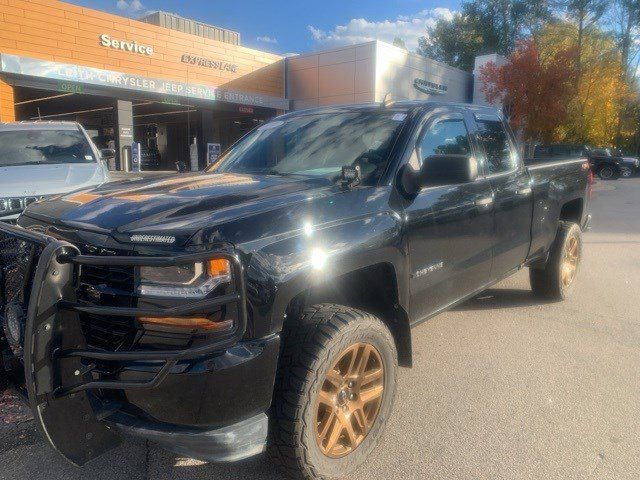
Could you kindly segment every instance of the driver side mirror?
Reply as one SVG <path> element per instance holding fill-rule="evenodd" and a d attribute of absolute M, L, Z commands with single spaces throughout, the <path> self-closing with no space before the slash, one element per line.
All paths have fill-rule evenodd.
<path fill-rule="evenodd" d="M 102 159 L 107 160 L 115 158 L 117 152 L 113 149 L 105 148 L 107 149 L 102 149 L 100 150 L 100 154 Z"/>
<path fill-rule="evenodd" d="M 463 155 L 443 154 L 445 155 L 432 155 L 425 158 L 419 171 L 415 171 L 408 165 L 404 166 L 400 176 L 400 184 L 405 193 L 411 196 L 415 195 L 424 187 L 470 183 L 476 180 L 478 176 L 478 165 L 477 161 L 473 156 Z"/>

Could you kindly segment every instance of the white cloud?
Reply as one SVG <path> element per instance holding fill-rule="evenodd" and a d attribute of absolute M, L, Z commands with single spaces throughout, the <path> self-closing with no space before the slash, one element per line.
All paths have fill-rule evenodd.
<path fill-rule="evenodd" d="M 258 36 L 256 39 L 257 41 L 265 43 L 277 44 L 278 42 L 278 40 L 276 38 L 268 36 L 264 35 L 266 36 Z"/>
<path fill-rule="evenodd" d="M 132 14 L 138 13 L 144 9 L 144 7 L 140 0 L 118 0 L 116 5 L 118 9 L 127 13 Z"/>
<path fill-rule="evenodd" d="M 336 26 L 328 32 L 309 24 L 308 29 L 314 41 L 324 47 L 331 47 L 365 42 L 375 40 L 379 40 L 392 43 L 395 37 L 399 37 L 403 40 L 410 51 L 414 51 L 418 44 L 418 38 L 425 35 L 427 28 L 434 26 L 438 19 L 451 19 L 453 15 L 452 11 L 446 8 L 436 8 L 423 10 L 413 15 L 402 15 L 392 20 L 387 19 L 380 21 L 369 21 L 363 18 L 351 19 L 347 24 Z"/>

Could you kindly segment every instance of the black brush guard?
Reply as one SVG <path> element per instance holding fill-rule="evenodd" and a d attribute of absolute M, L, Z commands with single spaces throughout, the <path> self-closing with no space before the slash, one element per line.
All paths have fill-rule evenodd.
<path fill-rule="evenodd" d="M 42 432 L 56 450 L 76 465 L 81 465 L 114 447 L 120 442 L 120 437 L 96 417 L 102 407 L 95 396 L 86 394 L 90 390 L 148 389 L 158 386 L 181 360 L 195 359 L 222 350 L 238 341 L 245 333 L 247 321 L 246 294 L 242 264 L 237 256 L 225 251 L 211 251 L 199 253 L 157 257 L 145 256 L 83 256 L 75 246 L 47 235 L 15 226 L 0 223 L 0 235 L 38 246 L 40 257 L 32 259 L 34 271 L 25 277 L 24 288 L 29 290 L 24 337 L 24 356 L 25 382 L 30 406 Z M 210 258 L 222 258 L 230 261 L 235 292 L 217 298 L 194 301 L 188 305 L 159 309 L 145 309 L 82 304 L 77 302 L 76 291 L 79 266 L 88 265 L 102 266 L 106 265 L 164 267 L 206 260 Z M 201 313 L 228 304 L 238 304 L 238 316 L 234 331 L 205 345 L 179 350 L 148 351 L 142 350 L 115 352 L 88 347 L 80 324 L 79 313 L 89 313 L 102 316 L 159 317 L 185 316 Z M 158 362 L 161 366 L 149 381 L 129 381 L 94 379 L 84 363 L 92 361 L 127 362 L 141 361 Z M 6 299 L 3 276 L 3 302 Z M 7 274 L 3 263 L 2 274 Z M 31 285 L 26 281 L 32 277 Z"/>

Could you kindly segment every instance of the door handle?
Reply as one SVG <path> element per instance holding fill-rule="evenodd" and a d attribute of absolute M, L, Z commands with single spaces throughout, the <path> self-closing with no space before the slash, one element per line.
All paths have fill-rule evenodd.
<path fill-rule="evenodd" d="M 528 195 L 532 193 L 532 188 L 530 187 L 525 187 L 527 188 L 523 188 L 516 190 L 516 194 L 519 195 Z"/>
<path fill-rule="evenodd" d="M 490 205 L 494 202 L 494 198 L 495 197 L 491 196 L 490 197 L 486 197 L 484 198 L 478 199 L 475 201 L 475 205 L 481 207 L 485 207 Z"/>

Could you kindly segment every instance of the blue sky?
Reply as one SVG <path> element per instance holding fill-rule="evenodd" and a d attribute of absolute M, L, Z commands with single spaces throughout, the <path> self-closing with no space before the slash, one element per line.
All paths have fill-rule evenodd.
<path fill-rule="evenodd" d="M 311 0 L 275 0 L 269 1 L 243 0 L 66 0 L 76 4 L 136 18 L 148 11 L 164 10 L 218 26 L 240 31 L 242 45 L 281 54 L 298 53 L 376 38 L 391 42 L 396 35 L 404 39 L 410 49 L 414 48 L 421 33 L 439 16 L 447 16 L 459 6 L 459 0 Z"/>

